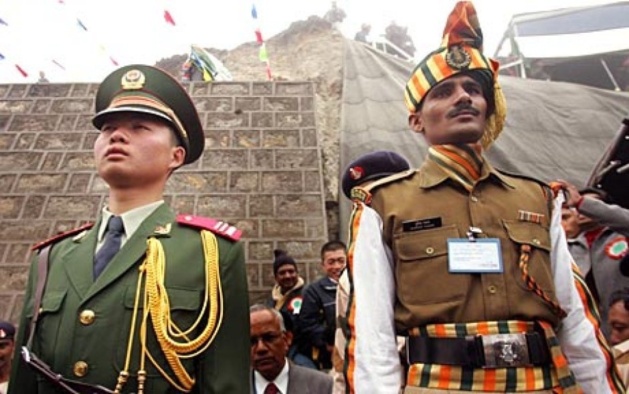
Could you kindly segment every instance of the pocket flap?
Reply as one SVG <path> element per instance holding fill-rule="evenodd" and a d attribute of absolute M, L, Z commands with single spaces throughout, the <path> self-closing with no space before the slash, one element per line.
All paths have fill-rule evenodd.
<path fill-rule="evenodd" d="M 63 301 L 66 295 L 67 291 L 63 290 L 64 291 L 52 291 L 48 293 L 43 297 L 41 307 L 41 313 L 50 313 L 59 311 L 63 303 Z"/>
<path fill-rule="evenodd" d="M 410 234 L 404 234 L 395 240 L 395 244 L 398 257 L 401 262 L 406 262 L 435 257 L 447 254 L 447 238 L 459 238 L 459 232 L 455 225 L 453 225 L 434 229 L 424 230 Z"/>
<path fill-rule="evenodd" d="M 536 223 L 513 220 L 503 220 L 503 224 L 511 240 L 519 244 L 527 244 L 533 247 L 546 250 L 546 251 L 550 252 L 551 246 L 550 234 L 548 229 L 541 225 Z"/>

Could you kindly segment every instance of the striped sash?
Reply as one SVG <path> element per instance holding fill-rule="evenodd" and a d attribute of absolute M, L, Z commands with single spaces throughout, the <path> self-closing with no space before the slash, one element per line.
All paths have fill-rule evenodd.
<path fill-rule="evenodd" d="M 539 322 L 550 350 L 554 365 L 501 368 L 478 368 L 416 363 L 409 367 L 406 384 L 410 386 L 438 389 L 462 390 L 484 392 L 521 392 L 541 390 L 554 390 L 558 393 L 571 394 L 581 392 L 574 377 L 568 366 L 567 361 L 560 348 L 559 343 L 551 326 L 543 322 Z M 496 322 L 480 322 L 460 324 L 435 324 L 409 330 L 409 336 L 422 336 L 446 338 L 463 338 L 467 336 L 531 332 L 535 330 L 535 323 L 520 321 L 500 321 Z"/>

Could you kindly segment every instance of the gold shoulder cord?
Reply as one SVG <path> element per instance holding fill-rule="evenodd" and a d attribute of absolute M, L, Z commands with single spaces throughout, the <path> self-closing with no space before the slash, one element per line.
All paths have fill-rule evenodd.
<path fill-rule="evenodd" d="M 145 290 L 143 296 L 144 312 L 139 336 L 142 348 L 138 376 L 138 394 L 143 394 L 146 377 L 145 361 L 147 357 L 166 380 L 179 391 L 190 392 L 195 382 L 183 365 L 181 359 L 192 358 L 204 352 L 214 340 L 222 321 L 223 313 L 223 301 L 219 270 L 219 256 L 216 235 L 204 229 L 201 233 L 204 256 L 206 281 L 204 303 L 194 323 L 185 332 L 171 320 L 169 298 L 164 284 L 166 263 L 163 248 L 160 241 L 152 236 L 147 241 L 147 252 L 145 260 L 139 269 L 137 288 L 124 368 L 119 375 L 114 393 L 120 394 L 128 378 L 136 323 L 141 295 L 142 282 L 144 282 Z M 149 317 L 153 325 L 156 338 L 165 357 L 176 378 L 177 382 L 156 362 L 146 345 L 148 321 Z M 196 338 L 190 339 L 188 335 L 198 328 L 208 308 L 209 302 L 209 314 L 207 324 Z"/>

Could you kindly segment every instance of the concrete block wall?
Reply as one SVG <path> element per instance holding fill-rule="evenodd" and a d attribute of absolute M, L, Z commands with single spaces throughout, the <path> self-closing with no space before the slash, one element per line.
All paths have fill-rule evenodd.
<path fill-rule="evenodd" d="M 205 152 L 197 162 L 179 169 L 168 182 L 166 199 L 178 212 L 219 218 L 243 229 L 251 302 L 267 297 L 273 281 L 272 272 L 273 248 L 287 249 L 297 259 L 302 275 L 309 281 L 320 275 L 319 248 L 328 238 L 326 220 L 320 147 L 315 121 L 314 85 L 308 82 L 232 82 L 210 83 L 195 82 L 187 86 L 194 100 L 204 125 L 206 140 Z M 0 85 L 0 318 L 18 321 L 31 256 L 30 247 L 37 242 L 95 219 L 106 201 L 107 187 L 93 169 L 92 145 L 98 133 L 91 124 L 96 84 L 26 84 L 22 85 Z"/>

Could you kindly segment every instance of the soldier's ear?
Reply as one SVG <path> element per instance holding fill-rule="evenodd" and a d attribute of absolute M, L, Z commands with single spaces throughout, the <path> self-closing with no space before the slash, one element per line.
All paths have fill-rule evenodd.
<path fill-rule="evenodd" d="M 411 113 L 408 118 L 409 127 L 415 132 L 423 134 L 424 132 L 424 128 L 423 121 L 421 117 L 419 112 L 414 112 L 416 113 Z"/>

